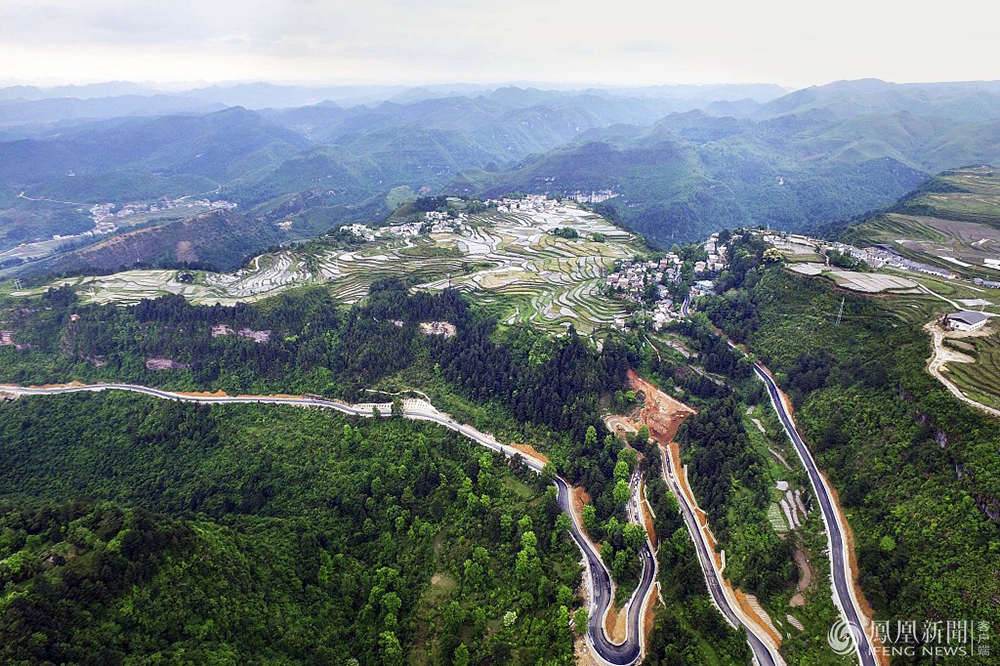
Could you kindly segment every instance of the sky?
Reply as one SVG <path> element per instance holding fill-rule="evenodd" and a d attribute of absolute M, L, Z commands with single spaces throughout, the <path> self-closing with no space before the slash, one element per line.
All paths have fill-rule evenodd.
<path fill-rule="evenodd" d="M 524 80 L 615 85 L 771 82 L 796 88 L 843 79 L 874 77 L 899 82 L 999 79 L 1000 1 L 968 0 L 951 12 L 945 3 L 928 12 L 911 0 L 773 1 L 575 0 L 155 0 L 0 0 L 0 76 L 7 83 L 63 84 L 117 80 L 167 82 L 268 81 L 276 82 L 424 84 L 454 82 L 485 83 Z"/>

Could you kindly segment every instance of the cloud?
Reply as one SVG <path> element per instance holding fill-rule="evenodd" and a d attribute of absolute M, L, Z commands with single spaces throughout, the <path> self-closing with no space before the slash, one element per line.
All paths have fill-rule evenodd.
<path fill-rule="evenodd" d="M 0 71 L 21 78 L 60 78 L 64 80 L 224 78 L 291 80 L 325 79 L 332 70 L 344 76 L 387 82 L 558 80 L 639 83 L 750 81 L 807 84 L 848 77 L 873 76 L 895 80 L 997 78 L 991 28 L 1000 18 L 1000 2 L 977 7 L 976 27 L 967 26 L 964 12 L 925 14 L 898 0 L 842 0 L 836 7 L 781 0 L 762 3 L 722 0 L 711 3 L 671 3 L 660 0 L 619 0 L 612 4 L 590 0 L 379 0 L 47 0 L 34 4 L 0 0 Z"/>

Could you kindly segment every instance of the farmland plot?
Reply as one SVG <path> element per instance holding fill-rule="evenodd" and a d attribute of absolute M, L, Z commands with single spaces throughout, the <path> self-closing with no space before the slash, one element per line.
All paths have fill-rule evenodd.
<path fill-rule="evenodd" d="M 341 301 L 352 304 L 363 298 L 374 280 L 393 276 L 407 279 L 415 288 L 436 291 L 451 287 L 464 291 L 492 308 L 505 324 L 527 324 L 550 330 L 563 330 L 570 324 L 586 334 L 600 329 L 624 313 L 622 304 L 601 297 L 601 282 L 616 260 L 632 257 L 643 248 L 636 238 L 599 217 L 568 203 L 542 211 L 522 211 L 510 214 L 489 213 L 473 217 L 456 231 L 367 243 L 354 251 L 289 249 L 256 257 L 244 268 L 232 273 L 188 272 L 165 270 L 137 270 L 108 275 L 61 279 L 49 286 L 70 285 L 85 302 L 131 304 L 166 294 L 179 294 L 196 303 L 229 305 L 258 300 L 298 285 L 323 284 Z M 559 227 L 575 228 L 580 238 L 568 239 L 549 233 Z M 604 237 L 602 243 L 591 240 L 596 233 Z"/>

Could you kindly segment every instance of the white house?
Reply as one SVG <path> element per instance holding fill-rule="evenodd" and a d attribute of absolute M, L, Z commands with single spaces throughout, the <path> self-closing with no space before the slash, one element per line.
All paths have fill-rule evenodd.
<path fill-rule="evenodd" d="M 982 328 L 988 322 L 988 317 L 982 313 L 970 311 L 960 311 L 960 312 L 948 315 L 947 322 L 952 329 L 960 331 L 973 331 Z"/>

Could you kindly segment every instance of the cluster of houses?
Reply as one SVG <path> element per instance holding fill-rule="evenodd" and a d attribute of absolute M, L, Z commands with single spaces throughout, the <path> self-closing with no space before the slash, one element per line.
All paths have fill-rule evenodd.
<path fill-rule="evenodd" d="M 424 221 L 419 221 L 376 228 L 360 223 L 342 226 L 341 229 L 359 238 L 369 241 L 388 238 L 407 238 L 425 233 L 447 233 L 454 232 L 461 233 L 465 227 L 468 217 L 466 213 L 458 213 L 456 217 L 452 217 L 446 212 L 431 211 L 424 213 Z"/>
<path fill-rule="evenodd" d="M 873 268 L 878 269 L 886 266 L 892 268 L 952 279 L 957 277 L 955 273 L 949 270 L 904 258 L 885 245 L 879 245 L 863 248 L 859 248 L 841 243 L 832 243 L 825 247 L 849 254 L 856 259 L 864 261 Z"/>
<path fill-rule="evenodd" d="M 650 284 L 656 285 L 656 299 L 651 305 L 651 315 L 654 326 L 657 330 L 677 316 L 674 310 L 674 305 L 667 288 L 663 283 L 676 281 L 679 277 L 682 260 L 675 253 L 669 252 L 660 260 L 638 261 L 622 261 L 617 269 L 606 277 L 606 288 L 613 295 L 635 303 L 644 302 Z M 618 324 L 624 326 L 624 317 Z"/>
<path fill-rule="evenodd" d="M 441 233 L 453 230 L 465 224 L 469 218 L 468 214 L 464 212 L 453 213 L 449 211 L 429 211 L 424 214 L 424 222 L 430 224 L 430 233 Z"/>
<path fill-rule="evenodd" d="M 574 192 L 570 197 L 579 203 L 600 203 L 619 196 L 619 193 L 609 190 L 601 190 L 597 191 L 592 191 L 588 193 L 584 192 Z"/>
<path fill-rule="evenodd" d="M 485 202 L 487 206 L 495 206 L 499 213 L 536 212 L 554 212 L 560 204 L 557 200 L 549 199 L 546 195 L 530 194 L 520 198 L 512 198 L 490 199 Z"/>
<path fill-rule="evenodd" d="M 206 208 L 210 210 L 231 210 L 236 208 L 238 204 L 224 200 L 210 201 L 206 199 L 193 199 L 180 198 L 172 200 L 163 199 L 150 202 L 133 202 L 124 204 L 116 211 L 116 203 L 102 203 L 92 206 L 89 211 L 94 223 L 94 229 L 84 232 L 78 236 L 90 236 L 114 233 L 118 227 L 117 221 L 138 214 L 153 213 L 172 210 L 179 207 L 193 208 L 197 207 Z M 64 237 L 57 234 L 53 236 L 54 241 L 70 237 Z"/>
<path fill-rule="evenodd" d="M 675 252 L 667 252 L 661 259 L 646 261 L 624 261 L 617 264 L 615 271 L 606 276 L 605 288 L 609 294 L 637 304 L 646 302 L 653 327 L 658 330 L 671 321 L 681 317 L 680 308 L 674 302 L 666 285 L 681 280 L 682 259 Z M 715 284 L 710 277 L 727 266 L 727 245 L 719 240 L 719 234 L 713 234 L 704 246 L 708 259 L 694 263 L 695 274 L 703 277 L 691 286 L 691 296 L 705 295 L 714 292 Z M 616 323 L 624 328 L 627 317 L 621 317 Z M 651 293 L 650 284 L 655 285 L 655 295 Z M 648 303 L 651 294 L 654 300 Z"/>
<path fill-rule="evenodd" d="M 714 273 L 725 268 L 727 264 L 727 247 L 719 242 L 719 233 L 713 233 L 703 246 L 708 256 L 707 261 L 699 261 L 695 263 L 694 268 L 696 275 L 700 275 L 706 272 Z"/>

